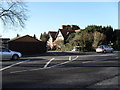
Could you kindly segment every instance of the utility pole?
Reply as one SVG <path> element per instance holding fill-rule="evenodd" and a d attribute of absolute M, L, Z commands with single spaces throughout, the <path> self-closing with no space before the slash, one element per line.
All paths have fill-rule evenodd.
<path fill-rule="evenodd" d="M 118 3 L 118 29 L 120 29 L 120 0 Z"/>

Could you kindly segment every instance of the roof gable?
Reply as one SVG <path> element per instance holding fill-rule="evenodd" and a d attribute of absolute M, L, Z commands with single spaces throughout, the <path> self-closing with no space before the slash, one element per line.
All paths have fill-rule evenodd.
<path fill-rule="evenodd" d="M 56 38 L 56 36 L 57 32 L 55 31 L 50 31 L 48 32 L 49 36 L 51 36 L 53 39 L 54 41 Z"/>
<path fill-rule="evenodd" d="M 60 29 L 59 28 L 58 33 L 61 32 L 63 37 L 64 37 L 65 40 L 71 33 L 75 33 L 75 31 L 73 30 L 68 30 Z M 58 34 L 57 35 L 58 37 Z"/>
<path fill-rule="evenodd" d="M 10 42 L 14 42 L 12 41 L 17 42 L 39 42 L 39 40 L 34 38 L 34 37 L 27 35 L 24 36 L 15 38 L 9 41 Z"/>

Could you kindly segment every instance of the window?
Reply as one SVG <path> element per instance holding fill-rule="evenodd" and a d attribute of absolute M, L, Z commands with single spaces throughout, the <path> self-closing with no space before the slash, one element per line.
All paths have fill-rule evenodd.
<path fill-rule="evenodd" d="M 9 49 L 3 48 L 2 47 L 2 52 L 10 52 Z"/>

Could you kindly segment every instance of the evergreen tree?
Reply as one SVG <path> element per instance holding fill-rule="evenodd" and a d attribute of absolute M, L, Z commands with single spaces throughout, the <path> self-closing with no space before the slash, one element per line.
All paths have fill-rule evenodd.
<path fill-rule="evenodd" d="M 33 37 L 36 39 L 36 36 L 35 33 Z"/>
<path fill-rule="evenodd" d="M 40 39 L 45 42 L 47 42 L 47 41 L 49 37 L 47 33 L 45 31 L 43 34 L 41 33 Z"/>
<path fill-rule="evenodd" d="M 18 35 L 17 33 L 17 37 L 20 37 L 19 33 Z"/>

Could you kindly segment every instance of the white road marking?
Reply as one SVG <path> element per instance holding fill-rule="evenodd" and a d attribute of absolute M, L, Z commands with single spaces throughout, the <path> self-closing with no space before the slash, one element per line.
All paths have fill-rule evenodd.
<path fill-rule="evenodd" d="M 56 58 L 52 58 L 52 59 L 48 61 L 44 67 L 45 69 L 51 61 L 55 59 Z"/>
<path fill-rule="evenodd" d="M 22 70 L 20 71 L 14 71 L 9 73 L 18 73 L 27 71 L 29 70 Z"/>
<path fill-rule="evenodd" d="M 29 61 L 31 60 L 25 60 L 27 61 L 22 61 L 11 65 L 0 69 L 0 71 L 2 71 L 10 68 L 14 66 L 25 62 Z"/>
<path fill-rule="evenodd" d="M 77 56 L 77 57 L 72 60 L 76 60 L 79 56 Z"/>
<path fill-rule="evenodd" d="M 71 56 L 69 56 L 69 61 L 72 60 Z"/>
<path fill-rule="evenodd" d="M 52 68 L 58 66 L 63 65 L 67 63 L 71 62 L 77 59 L 79 56 L 75 56 L 77 57 L 75 58 L 72 60 L 71 60 L 58 64 L 48 67 L 46 68 Z"/>
<path fill-rule="evenodd" d="M 81 63 L 88 63 L 95 62 L 97 61 L 86 61 L 84 62 Z"/>
<path fill-rule="evenodd" d="M 56 58 L 53 58 L 51 59 L 47 62 L 43 68 L 39 68 L 35 69 L 25 70 L 15 71 L 9 72 L 12 73 L 17 73 L 30 71 L 34 71 L 44 69 L 49 68 L 47 67 L 50 62 Z"/>
<path fill-rule="evenodd" d="M 78 57 L 78 56 L 73 60 L 71 60 L 58 64 L 48 67 L 47 67 L 50 62 L 56 58 L 51 58 L 53 59 L 49 60 L 49 62 L 47 62 L 45 66 L 42 68 L 33 69 L 27 70 L 15 71 L 9 73 L 17 73 L 29 71 L 34 71 L 39 70 L 52 68 L 58 66 L 68 63 L 77 59 Z"/>
<path fill-rule="evenodd" d="M 63 65 L 72 61 L 73 60 L 69 61 L 68 61 L 58 64 L 48 67 L 46 68 L 52 68 L 58 66 Z"/>
<path fill-rule="evenodd" d="M 120 57 L 116 57 L 114 58 L 119 59 Z"/>
<path fill-rule="evenodd" d="M 57 66 L 65 64 L 70 62 L 71 61 L 66 61 L 66 62 L 58 64 L 48 67 L 44 68 L 40 68 L 27 70 L 15 71 L 9 73 L 17 73 L 30 71 L 34 71 L 46 69 L 52 68 Z"/>
<path fill-rule="evenodd" d="M 15 71 L 9 72 L 12 73 L 18 73 L 30 71 L 35 71 L 45 69 L 49 68 L 47 67 L 45 68 L 39 68 L 35 69 L 25 70 Z"/>
<path fill-rule="evenodd" d="M 86 55 L 89 56 L 115 56 L 117 54 L 113 53 L 105 53 L 107 54 L 103 54 L 91 55 Z"/>
<path fill-rule="evenodd" d="M 44 67 L 45 68 L 39 68 L 27 70 L 15 71 L 9 73 L 16 73 L 29 71 L 33 71 L 47 69 L 52 68 L 58 66 L 68 63 L 77 59 L 79 58 L 77 57 L 85 57 L 98 56 L 111 56 L 115 54 L 102 54 L 100 55 L 87 55 L 77 56 L 73 59 L 70 60 L 71 57 L 69 55 L 69 61 L 68 61 L 58 64 L 48 67 L 47 67 L 50 62 L 51 62 L 53 58 L 48 62 L 46 64 Z M 84 61 L 86 62 L 81 62 L 84 63 L 97 62 L 95 61 Z"/>

